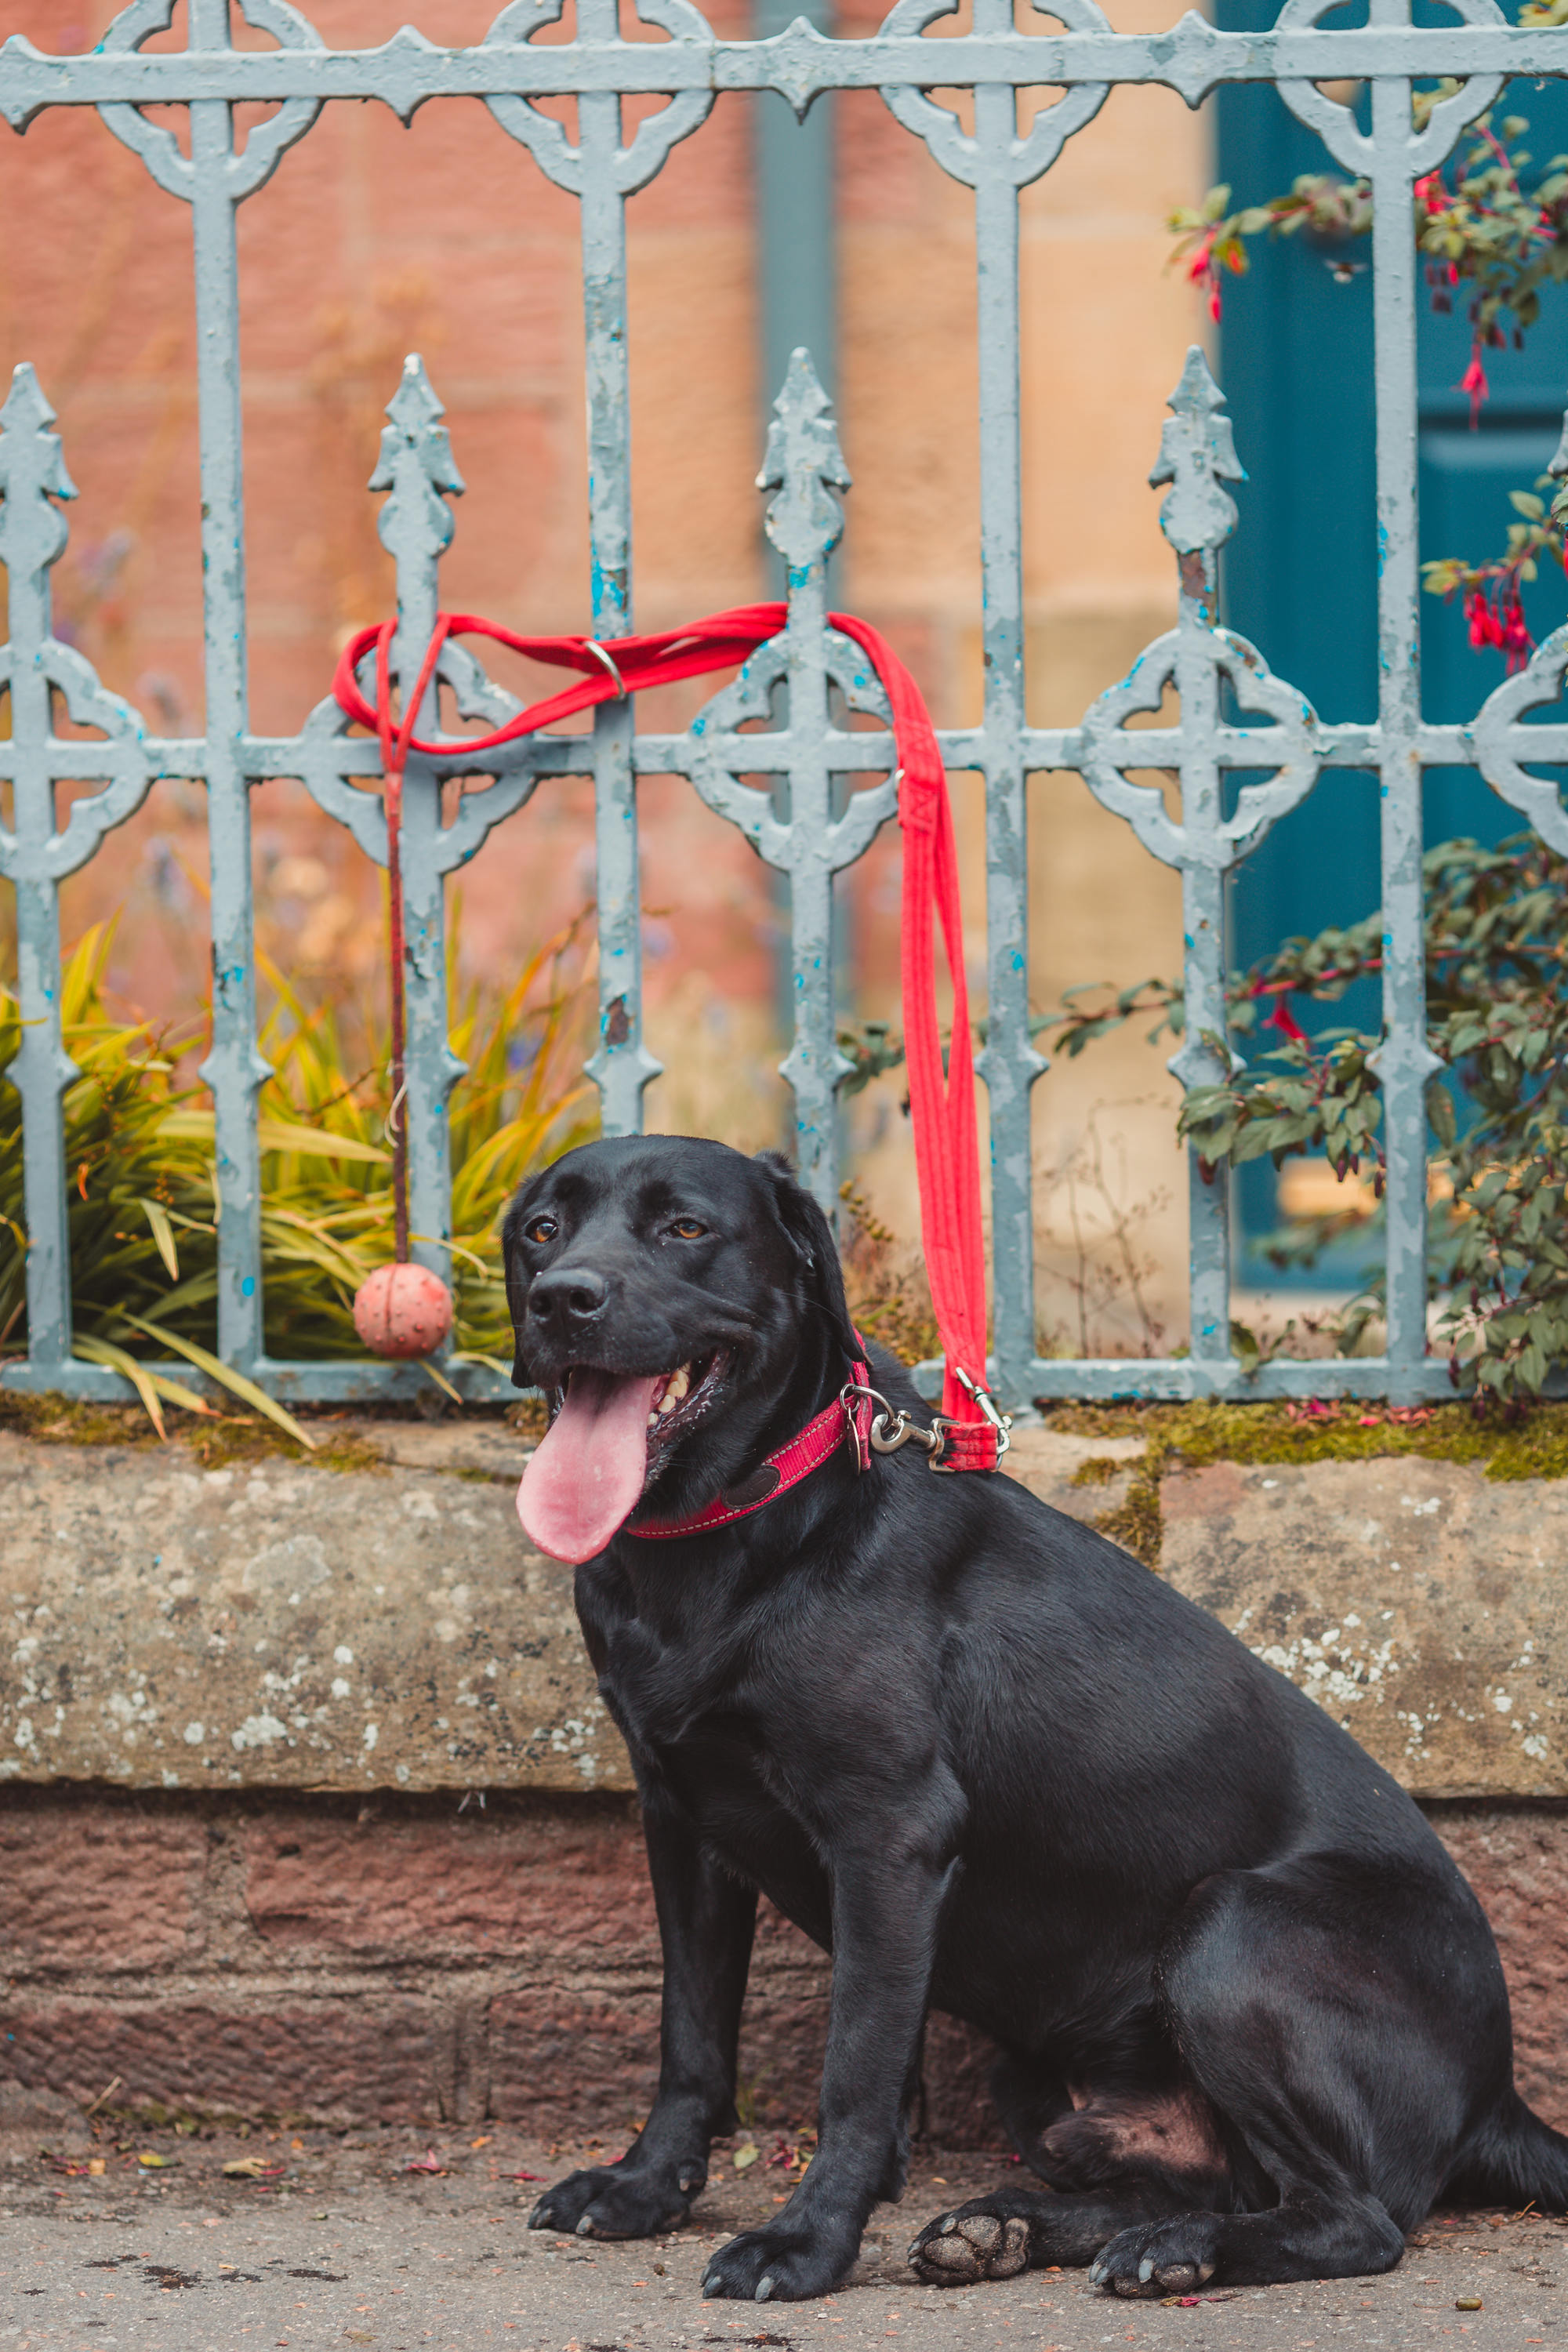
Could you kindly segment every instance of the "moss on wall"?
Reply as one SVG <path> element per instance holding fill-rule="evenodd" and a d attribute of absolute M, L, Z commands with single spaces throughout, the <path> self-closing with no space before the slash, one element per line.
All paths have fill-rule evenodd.
<path fill-rule="evenodd" d="M 1514 1422 L 1495 1412 L 1479 1418 L 1467 1403 L 1411 1410 L 1348 1404 L 1309 1411 L 1281 1403 L 1238 1404 L 1206 1402 L 1194 1404 L 1061 1405 L 1047 1412 L 1047 1425 L 1070 1434 L 1142 1438 L 1164 1449 L 1166 1468 L 1200 1467 L 1219 1461 L 1293 1464 L 1402 1455 L 1482 1464 L 1492 1479 L 1568 1477 L 1568 1404 L 1542 1404 Z"/>

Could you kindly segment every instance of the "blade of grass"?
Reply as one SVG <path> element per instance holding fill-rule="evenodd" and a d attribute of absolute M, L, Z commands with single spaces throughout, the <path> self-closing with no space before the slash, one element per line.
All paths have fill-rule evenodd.
<path fill-rule="evenodd" d="M 264 1117 L 258 1120 L 258 1140 L 262 1151 L 285 1151 L 303 1157 L 333 1158 L 388 1165 L 393 1155 L 385 1149 L 338 1132 Z"/>
<path fill-rule="evenodd" d="M 144 1213 L 161 1257 L 174 1281 L 179 1281 L 180 1276 L 177 1254 L 171 1222 L 163 1207 L 156 1202 L 142 1196 L 138 1196 L 140 1205 Z"/>
<path fill-rule="evenodd" d="M 487 1367 L 510 1381 L 512 1377 L 512 1367 L 502 1362 L 495 1357 L 478 1349 L 466 1349 L 452 1352 L 448 1359 L 451 1363 L 478 1363 Z"/>
<path fill-rule="evenodd" d="M 114 1370 L 132 1382 L 162 1443 L 167 1443 L 167 1432 L 160 1402 L 153 1379 L 144 1367 L 124 1350 L 109 1342 L 84 1337 L 74 1341 L 74 1352 L 79 1359 Z"/>
<path fill-rule="evenodd" d="M 315 1441 L 284 1407 L 245 1376 L 224 1364 L 205 1349 L 144 1318 L 128 1313 L 124 1318 L 153 1339 L 171 1346 L 220 1384 L 271 1419 L 310 1451 L 315 1451 Z"/>

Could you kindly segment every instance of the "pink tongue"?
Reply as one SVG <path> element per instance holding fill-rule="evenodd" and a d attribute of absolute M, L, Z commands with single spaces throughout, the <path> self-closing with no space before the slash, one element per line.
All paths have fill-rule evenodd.
<path fill-rule="evenodd" d="M 658 1377 L 616 1376 L 578 1370 L 571 1376 L 563 1406 L 525 1467 L 518 1496 L 518 1514 L 527 1534 L 544 1553 L 578 1565 L 602 1551 L 633 1509 L 642 1491 L 647 1473 L 647 1424 Z"/>

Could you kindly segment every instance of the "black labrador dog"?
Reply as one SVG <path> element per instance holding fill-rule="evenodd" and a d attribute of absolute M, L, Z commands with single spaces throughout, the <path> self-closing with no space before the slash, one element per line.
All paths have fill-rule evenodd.
<path fill-rule="evenodd" d="M 1415 1805 L 1341 1727 L 1215 1622 L 1112 1544 L 997 1475 L 934 1475 L 914 1446 L 860 1468 L 847 1442 L 801 1482 L 718 1528 L 654 1541 L 635 1528 L 756 1492 L 760 1466 L 837 1397 L 859 1350 L 827 1222 L 780 1159 L 682 1138 L 607 1139 L 571 1152 L 520 1191 L 504 1228 L 518 1379 L 554 1393 L 559 1411 L 525 1477 L 519 1509 L 541 1545 L 577 1562 L 576 1605 L 601 1691 L 634 1759 L 665 1960 L 658 2096 L 620 2161 L 572 2173 L 539 2200 L 532 2226 L 618 2239 L 675 2225 L 705 2184 L 711 2137 L 733 2129 L 737 2040 L 759 1889 L 834 1958 L 817 2158 L 778 2216 L 714 2253 L 703 2293 L 759 2300 L 816 2297 L 845 2278 L 873 2203 L 901 2193 L 926 2015 L 932 2008 L 973 2022 L 1002 2046 L 994 2094 L 1017 2150 L 1046 2187 L 1007 2186 L 929 2223 L 910 2255 L 922 2280 L 947 2285 L 1072 2263 L 1123 2295 L 1387 2271 L 1435 2200 L 1568 2206 L 1568 2145 L 1514 2091 L 1509 1999 L 1491 1933 L 1477 1900 Z M 874 1350 L 872 1380 L 895 1405 L 928 1416 L 902 1369 Z"/>

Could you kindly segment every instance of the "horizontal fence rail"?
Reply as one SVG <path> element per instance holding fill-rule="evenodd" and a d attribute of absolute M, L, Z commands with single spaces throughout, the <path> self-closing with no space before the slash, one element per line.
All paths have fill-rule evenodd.
<path fill-rule="evenodd" d="M 1554 784 L 1525 764 L 1568 761 L 1568 723 L 1524 724 L 1563 688 L 1568 627 L 1558 630 L 1466 727 L 1423 723 L 1417 655 L 1415 185 L 1512 78 L 1568 72 L 1568 32 L 1510 26 L 1493 0 L 1447 0 L 1459 22 L 1416 27 L 1406 0 L 1373 0 L 1365 28 L 1322 28 L 1327 0 L 1288 0 L 1272 32 L 1222 33 L 1191 11 L 1163 35 L 1119 35 L 1092 0 L 1057 0 L 1061 30 L 1018 31 L 1011 0 L 973 0 L 972 30 L 932 40 L 945 0 L 900 0 L 873 37 L 830 40 L 802 17 L 772 40 L 720 40 L 689 0 L 640 0 L 638 19 L 663 39 L 622 39 L 616 0 L 579 0 L 570 41 L 533 45 L 563 0 L 513 0 L 477 46 L 442 48 L 406 26 L 379 48 L 335 49 L 288 0 L 188 0 L 186 47 L 142 53 L 172 23 L 175 0 L 132 0 L 90 55 L 49 57 L 18 36 L 0 44 L 0 115 L 19 131 L 51 106 L 89 107 L 191 216 L 197 334 L 206 732 L 200 740 L 160 738 L 52 632 L 49 585 L 73 489 L 45 392 L 24 363 L 0 415 L 0 555 L 9 578 L 10 643 L 0 654 L 12 724 L 0 758 L 14 800 L 0 868 L 16 891 L 22 1045 L 9 1074 L 24 1113 L 29 1352 L 0 1381 L 86 1398 L 131 1395 L 118 1374 L 73 1354 L 66 1202 L 58 887 L 165 777 L 203 782 L 208 793 L 214 979 L 211 1055 L 219 1197 L 217 1349 L 226 1364 L 284 1399 L 397 1399 L 425 1385 L 416 1365 L 270 1361 L 264 1349 L 250 787 L 267 777 L 296 778 L 376 863 L 387 861 L 378 751 L 326 700 L 292 737 L 258 737 L 248 727 L 236 215 L 333 100 L 379 100 L 405 120 L 432 100 L 473 97 L 581 208 L 594 635 L 608 644 L 633 629 L 625 207 L 726 91 L 776 90 L 800 113 L 823 91 L 868 88 L 975 199 L 985 714 L 980 727 L 940 732 L 948 766 L 984 776 L 986 811 L 988 1027 L 978 1066 L 990 1097 L 995 1391 L 1014 1407 L 1048 1397 L 1371 1394 L 1406 1403 L 1447 1392 L 1447 1366 L 1426 1353 L 1426 1045 L 1421 866 L 1422 769 L 1468 763 L 1557 850 L 1568 855 L 1568 818 Z M 1031 729 L 1025 715 L 1019 409 L 1018 199 L 1121 84 L 1163 84 L 1193 106 L 1224 81 L 1265 81 L 1373 191 L 1380 688 L 1374 724 L 1326 720 L 1216 616 L 1217 552 L 1237 521 L 1226 484 L 1242 476 L 1220 393 L 1195 348 L 1170 400 L 1153 474 L 1178 573 L 1178 620 L 1072 729 Z M 1188 1089 L 1225 1076 L 1226 877 L 1331 766 L 1378 772 L 1384 942 L 1380 1077 L 1387 1156 L 1386 1351 L 1352 1360 L 1240 1362 L 1231 1351 L 1226 1180 L 1191 1159 L 1191 1353 L 1168 1360 L 1044 1360 L 1036 1352 L 1029 1096 L 1046 1064 L 1032 1045 L 1028 992 L 1026 785 L 1031 772 L 1070 769 L 1183 883 L 1187 1029 L 1172 1068 Z M 409 759 L 404 801 L 411 1217 L 417 1259 L 447 1273 L 450 1191 L 446 1102 L 461 1070 L 446 1036 L 445 881 L 552 776 L 592 775 L 596 808 L 599 1044 L 591 1064 L 608 1133 L 636 1131 L 655 1064 L 642 1042 L 637 777 L 677 772 L 790 879 L 794 1035 L 787 1060 L 802 1174 L 828 1206 L 838 1192 L 832 877 L 861 856 L 895 808 L 890 735 L 841 727 L 844 709 L 887 719 L 885 699 L 860 651 L 827 625 L 826 577 L 848 479 L 826 397 L 801 352 L 779 395 L 759 484 L 789 581 L 787 625 L 679 733 L 638 733 L 626 700 L 599 707 L 590 732 Z M 390 404 L 373 488 L 397 579 L 393 669 L 412 680 L 429 637 L 461 477 L 425 368 L 412 357 Z M 521 708 L 465 648 L 447 643 L 438 669 L 464 716 L 500 723 Z M 487 1367 L 439 1360 L 468 1396 L 510 1392 Z M 1370 83 L 1370 131 L 1321 86 Z M 625 137 L 621 99 L 652 92 L 670 101 Z M 1164 769 L 1180 780 L 1180 815 L 1132 772 Z M 1416 127 L 1413 81 L 1458 79 Z M 533 100 L 576 96 L 576 141 Z M 188 108 L 188 151 L 145 108 Z M 1061 92 L 1020 134 L 1018 91 Z M 1178 726 L 1127 726 L 1177 692 Z M 100 786 L 57 822 L 59 781 Z M 973 131 L 931 90 L 973 90 Z M 261 100 L 279 110 L 241 136 L 234 109 Z M 235 49 L 232 10 L 277 47 Z M 788 822 L 748 776 L 788 781 Z M 440 734 L 435 680 L 417 716 L 421 738 Z M 100 740 L 57 738 L 56 702 Z M 1225 815 L 1226 771 L 1258 775 Z M 442 784 L 472 778 L 444 822 Z M 879 777 L 843 800 L 836 779 Z"/>

